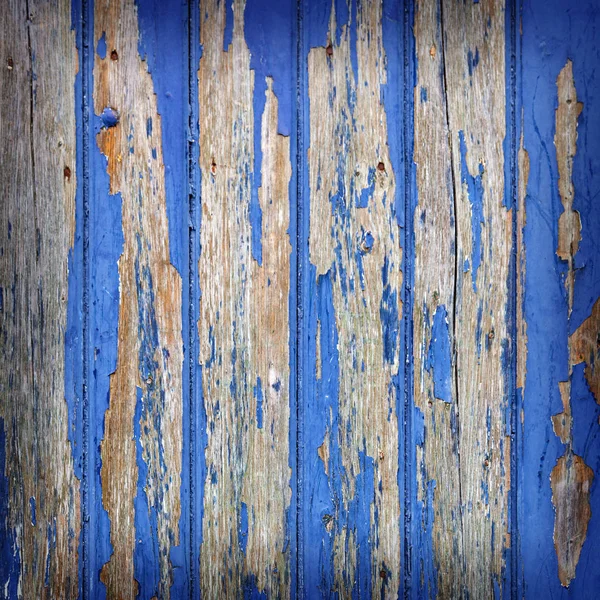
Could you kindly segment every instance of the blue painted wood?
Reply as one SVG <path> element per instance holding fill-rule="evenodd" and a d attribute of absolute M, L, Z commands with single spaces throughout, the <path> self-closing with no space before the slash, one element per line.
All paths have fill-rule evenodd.
<path fill-rule="evenodd" d="M 594 304 L 600 295 L 600 266 L 597 242 L 600 223 L 597 207 L 598 176 L 600 83 L 595 72 L 599 57 L 600 12 L 597 2 L 568 3 L 559 1 L 544 2 L 524 1 L 522 16 L 522 59 L 519 76 L 522 80 L 523 142 L 531 163 L 526 200 L 527 221 L 524 231 L 527 264 L 524 305 L 528 339 L 527 372 L 523 399 L 522 452 L 518 458 L 520 491 L 519 526 L 524 592 L 527 597 L 596 598 L 600 575 L 595 558 L 598 554 L 600 501 L 597 478 L 600 456 L 598 429 L 599 406 L 584 378 L 583 364 L 576 365 L 569 376 L 568 339 L 590 315 Z M 596 474 L 590 490 L 591 517 L 573 581 L 568 589 L 561 586 L 553 537 L 555 520 L 550 475 L 566 447 L 553 430 L 551 417 L 564 411 L 558 383 L 571 379 L 570 399 L 573 423 L 573 449 Z M 574 258 L 575 279 L 572 312 L 569 316 L 568 294 L 565 284 L 569 265 L 557 256 L 558 221 L 563 209 L 559 192 L 559 175 L 554 137 L 556 133 L 555 112 L 558 106 L 557 77 L 571 59 L 577 100 L 584 104 L 577 122 L 577 147 L 573 160 L 574 208 L 581 216 L 581 241 Z"/>
<path fill-rule="evenodd" d="M 353 291 L 337 292 L 346 262 L 336 254 L 331 268 L 321 273 L 313 246 L 314 191 L 311 187 L 311 106 L 317 91 L 308 70 L 312 50 L 336 57 L 347 34 L 349 53 L 345 87 L 334 92 L 348 96 L 349 124 L 361 120 L 353 112 L 362 81 L 358 81 L 357 16 L 369 2 L 247 0 L 242 24 L 254 77 L 252 184 L 248 210 L 251 228 L 251 267 L 265 262 L 259 189 L 264 178 L 261 120 L 266 104 L 267 77 L 271 77 L 278 104 L 278 133 L 290 138 L 290 294 L 286 301 L 289 317 L 289 456 L 291 499 L 286 518 L 285 547 L 289 554 L 289 575 L 282 595 L 294 598 L 436 597 L 444 570 L 435 551 L 435 480 L 427 481 L 425 499 L 418 494 L 419 469 L 417 451 L 432 428 L 414 402 L 413 288 L 418 277 L 413 223 L 419 200 L 413 145 L 429 141 L 414 138 L 414 102 L 427 102 L 427 89 L 414 94 L 417 70 L 414 33 L 415 5 L 407 0 L 384 0 L 380 22 L 387 80 L 376 91 L 387 118 L 387 165 L 373 159 L 365 188 L 354 198 L 343 198 L 345 182 L 355 177 L 347 153 L 358 133 L 348 126 L 330 152 L 339 159 L 336 213 L 349 228 L 354 215 L 339 206 L 356 200 L 356 208 L 368 207 L 382 173 L 394 177 L 394 192 L 387 205 L 397 231 L 393 247 L 404 254 L 391 273 L 402 277 L 395 289 L 385 266 L 380 277 L 389 290 L 370 325 L 383 331 L 382 369 L 393 362 L 388 388 L 394 392 L 389 418 L 398 420 L 394 480 L 386 482 L 397 496 L 395 519 L 384 520 L 378 512 L 378 474 L 385 457 L 367 447 L 367 422 L 362 446 L 353 440 L 342 402 L 351 395 L 343 376 L 349 348 L 339 341 L 351 337 L 339 328 L 340 298 L 351 298 Z M 501 597 L 595 598 L 600 581 L 596 557 L 600 549 L 600 499 L 597 479 L 600 468 L 599 404 L 585 375 L 586 361 L 570 365 L 569 340 L 587 322 L 600 295 L 599 216 L 600 86 L 595 70 L 600 61 L 600 8 L 595 0 L 574 4 L 561 0 L 527 0 L 505 4 L 506 129 L 504 133 L 504 206 L 511 212 L 513 255 L 506 284 L 510 300 L 506 318 L 512 342 L 505 355 L 504 385 L 511 400 L 505 419 L 511 454 L 504 457 L 504 470 L 510 473 L 508 540 L 503 557 Z M 75 476 L 81 481 L 81 536 L 77 541 L 80 597 L 94 599 L 108 598 L 99 574 L 112 555 L 110 518 L 103 502 L 101 443 L 105 437 L 105 416 L 110 404 L 110 377 L 116 370 L 120 288 L 118 264 L 124 245 L 122 194 L 110 194 L 106 160 L 96 143 L 101 127 L 120 126 L 115 112 L 110 123 L 94 110 L 95 56 L 110 60 L 112 48 L 94 36 L 94 0 L 73 0 L 71 17 L 81 66 L 75 80 L 77 140 L 75 238 L 69 257 L 68 315 L 65 336 L 65 395 Z M 200 35 L 203 19 L 197 2 L 151 0 L 136 3 L 139 34 L 137 49 L 151 77 L 161 124 L 170 261 L 182 278 L 181 314 L 183 350 L 179 543 L 170 548 L 171 598 L 202 598 L 200 566 L 205 502 L 210 491 L 205 454 L 209 426 L 202 384 L 205 365 L 199 361 L 199 305 L 203 292 L 198 273 L 203 223 L 202 174 L 199 161 L 198 67 L 202 58 Z M 552 472 L 567 450 L 582 458 L 595 474 L 588 492 L 591 514 L 572 581 L 562 586 L 555 542 L 556 510 L 553 504 Z M 561 201 L 556 147 L 558 95 L 557 78 L 570 60 L 581 113 L 577 120 L 577 149 L 573 158 L 574 209 L 581 217 L 581 240 L 573 257 L 573 298 L 570 312 L 568 262 L 557 255 Z M 135 548 L 132 561 L 141 599 L 160 593 L 156 509 L 147 509 L 148 470 L 143 457 L 141 418 L 144 405 L 140 394 L 131 427 L 138 473 L 134 505 Z M 34 559 L 16 552 L 18 533 L 6 525 L 12 491 L 6 445 L 7 423 L 0 417 L 0 598 L 18 598 L 18 576 Z M 451 308 L 447 306 L 430 315 L 433 335 L 425 366 L 433 377 L 436 399 L 452 403 L 451 371 L 456 352 L 446 321 Z M 473 247 L 479 244 L 482 226 L 481 176 L 468 171 L 466 157 L 474 142 L 460 136 L 461 181 L 469 190 Z M 565 410 L 558 383 L 570 381 L 571 441 L 562 442 L 552 418 Z M 231 556 L 245 557 L 249 515 L 245 503 L 230 507 L 241 537 Z M 363 269 L 380 232 L 363 231 L 352 259 Z M 380 563 L 380 543 L 392 528 L 397 563 Z M 265 597 L 254 572 L 241 585 L 245 598 Z M 223 50 L 235 36 L 232 1 L 227 0 Z M 34 527 L 40 512 L 35 499 L 27 498 L 23 509 Z M 476 274 L 482 256 L 463 268 Z M 477 51 L 464 60 L 475 69 Z M 328 38 L 332 5 L 336 22 Z M 359 468 L 350 474 L 349 455 Z M 564 526 L 577 524 L 579 512 Z M 590 332 L 600 332 L 592 317 Z"/>

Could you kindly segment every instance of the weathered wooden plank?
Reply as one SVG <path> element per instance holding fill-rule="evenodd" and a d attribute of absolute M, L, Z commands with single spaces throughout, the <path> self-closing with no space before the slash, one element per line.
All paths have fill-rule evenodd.
<path fill-rule="evenodd" d="M 276 93 L 287 88 L 291 70 L 290 49 L 279 48 L 282 64 L 278 68 L 269 52 L 288 37 L 291 29 L 291 4 L 275 11 L 257 3 L 249 13 L 244 1 L 235 0 L 230 4 L 206 0 L 200 4 L 200 35 L 203 51 L 198 74 L 200 134 L 200 166 L 202 175 L 199 280 L 201 296 L 198 326 L 203 399 L 206 416 L 207 441 L 200 556 L 200 586 L 203 597 L 239 598 L 245 593 L 260 593 L 275 598 L 290 598 L 292 583 L 288 513 L 291 501 L 290 414 L 290 325 L 289 307 L 291 284 L 290 199 L 289 192 L 291 173 L 290 139 L 279 132 L 289 130 L 290 104 L 284 100 L 282 111 Z M 265 44 L 261 34 L 274 32 L 279 27 L 274 43 Z M 251 58 L 249 43 L 254 45 L 255 55 Z"/>
<path fill-rule="evenodd" d="M 308 107 L 307 137 L 308 189 L 304 209 L 310 208 L 308 240 L 309 246 L 304 284 L 310 304 L 306 308 L 304 335 L 319 337 L 309 347 L 310 356 L 305 368 L 304 417 L 304 525 L 307 529 L 304 553 L 305 597 L 370 597 L 397 597 L 400 588 L 401 572 L 399 470 L 398 387 L 397 377 L 401 363 L 399 324 L 402 313 L 402 250 L 397 208 L 396 182 L 399 165 L 390 152 L 388 122 L 399 115 L 388 115 L 382 98 L 387 81 L 387 59 L 383 41 L 383 3 L 335 2 L 330 6 L 309 3 L 304 12 Z"/>
<path fill-rule="evenodd" d="M 67 322 L 68 257 L 74 245 L 76 172 L 75 159 L 75 78 L 78 67 L 69 2 L 27 2 L 2 2 L 0 9 L 0 54 L 3 58 L 0 73 L 0 133 L 3 141 L 0 171 L 3 199 L 0 214 L 0 303 L 2 368 L 0 372 L 0 480 L 4 480 L 2 491 L 0 593 L 3 597 L 46 598 L 76 598 L 78 594 L 78 557 L 81 520 L 79 482 L 74 472 L 80 468 L 73 458 L 79 454 L 70 425 L 65 386 L 65 334 Z"/>
<path fill-rule="evenodd" d="M 455 314 L 455 290 L 457 283 L 457 233 L 449 125 L 449 113 L 445 82 L 443 23 L 439 18 L 441 7 L 440 2 L 420 2 L 416 9 L 414 30 L 417 73 L 414 95 L 414 160 L 416 167 L 416 194 L 418 203 L 414 212 L 414 257 L 413 316 L 414 404 L 423 417 L 423 440 L 417 440 L 416 457 L 417 499 L 422 512 L 414 517 L 421 523 L 419 539 L 413 552 L 420 558 L 422 596 L 459 597 L 464 589 L 465 561 L 463 539 L 458 419 L 457 378 L 454 355 L 455 333 L 460 316 Z"/>
<path fill-rule="evenodd" d="M 417 448 L 417 466 L 424 525 L 431 523 L 434 564 L 422 575 L 431 579 L 426 591 L 444 597 L 489 597 L 503 586 L 505 548 L 510 544 L 508 509 L 510 482 L 510 393 L 507 366 L 510 339 L 508 286 L 511 274 L 512 214 L 506 207 L 503 145 L 506 135 L 505 9 L 503 3 L 486 2 L 470 3 L 419 3 L 415 30 L 418 66 L 415 94 L 415 152 L 418 204 L 414 217 L 415 237 L 414 361 L 415 404 L 424 415 L 423 448 Z"/>
<path fill-rule="evenodd" d="M 596 516 L 598 509 L 595 476 L 599 467 L 597 375 L 594 366 L 599 354 L 597 340 L 600 329 L 597 307 L 600 294 L 596 234 L 600 226 L 596 202 L 599 141 L 597 137 L 599 89 L 591 67 L 598 62 L 598 13 L 593 3 L 581 3 L 574 7 L 558 1 L 543 3 L 533 0 L 525 5 L 523 16 L 523 144 L 530 157 L 526 200 L 527 220 L 523 237 L 527 263 L 523 306 L 527 332 L 527 369 L 523 371 L 524 399 L 524 454 L 520 467 L 523 480 L 521 534 L 525 588 L 531 596 L 592 597 L 600 582 L 599 573 L 593 566 L 600 543 Z"/>
<path fill-rule="evenodd" d="M 102 569 L 100 576 L 109 598 L 135 598 L 138 592 L 168 599 L 173 576 L 170 551 L 179 544 L 180 496 L 182 457 L 182 380 L 183 358 L 181 277 L 171 262 L 169 227 L 166 208 L 165 171 L 162 144 L 162 125 L 152 78 L 138 51 L 138 10 L 132 1 L 96 2 L 94 14 L 94 110 L 102 122 L 95 141 L 104 155 L 110 193 L 121 198 L 121 224 L 108 221 L 108 227 L 122 227 L 122 252 L 118 260 L 119 288 L 118 331 L 115 371 L 110 376 L 109 403 L 104 422 L 104 435 L 101 445 L 101 490 L 103 506 L 109 517 L 112 554 Z M 99 243 L 103 240 L 101 230 L 93 229 Z M 137 550 L 149 544 L 148 552 Z"/>

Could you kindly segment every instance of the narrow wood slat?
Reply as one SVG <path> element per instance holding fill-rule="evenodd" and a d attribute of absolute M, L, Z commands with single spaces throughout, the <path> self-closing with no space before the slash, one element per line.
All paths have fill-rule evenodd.
<path fill-rule="evenodd" d="M 273 88 L 286 84 L 271 77 L 257 82 L 261 69 L 256 72 L 250 68 L 251 57 L 244 30 L 253 15 L 247 14 L 244 0 L 234 0 L 230 10 L 225 3 L 206 0 L 200 6 L 200 36 L 203 52 L 198 71 L 201 189 L 200 257 L 198 265 L 200 292 L 199 336 L 203 402 L 206 415 L 207 440 L 200 557 L 200 586 L 203 597 L 240 598 L 246 589 L 275 598 L 290 598 L 292 580 L 288 516 L 291 501 L 290 412 L 290 259 L 291 255 L 289 190 L 291 174 L 290 138 L 280 134 L 279 103 Z M 265 46 L 257 46 L 257 64 L 269 61 Z M 261 105 L 255 97 L 266 84 L 262 114 L 255 109 Z M 253 206 L 253 189 L 258 195 L 258 208 Z M 258 238 L 261 251 L 257 257 L 254 239 Z M 227 30 L 227 18 L 234 19 Z"/>
<path fill-rule="evenodd" d="M 72 446 L 73 434 L 65 391 L 65 334 L 67 322 L 68 257 L 74 246 L 76 170 L 74 83 L 78 66 L 69 2 L 11 2 L 0 5 L 0 134 L 3 141 L 0 171 L 3 197 L 0 214 L 0 350 L 2 365 L 0 372 L 0 481 L 6 477 L 1 500 L 2 573 L 1 593 L 12 598 L 76 598 L 78 593 L 78 558 L 81 521 L 79 480 L 74 473 L 81 467 L 73 459 L 79 449 Z"/>
<path fill-rule="evenodd" d="M 170 549 L 179 544 L 179 530 L 182 447 L 182 376 L 183 362 L 181 277 L 170 262 L 161 126 L 152 79 L 138 52 L 138 15 L 134 1 L 123 0 L 108 3 L 96 2 L 94 20 L 94 48 L 102 39 L 108 52 L 95 55 L 94 76 L 94 111 L 103 121 L 96 140 L 105 157 L 111 194 L 120 194 L 122 205 L 123 250 L 119 260 L 119 306 L 116 369 L 110 380 L 109 407 L 105 416 L 101 455 L 102 504 L 110 519 L 110 538 L 113 552 L 100 575 L 110 598 L 135 598 L 140 585 L 135 576 L 134 554 L 137 543 L 155 543 L 158 563 L 157 593 L 162 598 L 170 597 L 171 573 Z M 145 508 L 155 520 L 154 531 L 136 532 L 136 515 Z M 141 476 L 145 477 L 143 508 L 135 501 Z"/>

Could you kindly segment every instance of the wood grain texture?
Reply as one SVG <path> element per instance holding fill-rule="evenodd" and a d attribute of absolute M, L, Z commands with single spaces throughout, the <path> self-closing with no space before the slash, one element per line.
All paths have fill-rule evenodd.
<path fill-rule="evenodd" d="M 511 333 L 508 328 L 510 259 L 512 247 L 512 214 L 504 205 L 505 177 L 503 144 L 506 134 L 506 85 L 504 4 L 500 2 L 459 3 L 443 1 L 440 6 L 429 10 L 429 19 L 441 18 L 441 48 L 454 192 L 454 216 L 448 202 L 440 205 L 435 216 L 440 226 L 430 230 L 430 235 L 446 236 L 453 218 L 455 230 L 454 298 L 447 283 L 433 279 L 432 285 L 440 285 L 441 302 L 454 302 L 439 318 L 439 336 L 453 340 L 442 342 L 434 337 L 429 349 L 434 381 L 433 408 L 427 409 L 426 416 L 444 410 L 448 428 L 441 414 L 433 423 L 430 415 L 426 422 L 425 447 L 437 445 L 440 450 L 426 466 L 427 470 L 439 469 L 440 453 L 457 456 L 445 459 L 454 477 L 447 473 L 437 482 L 433 505 L 434 519 L 443 519 L 437 527 L 451 527 L 454 547 L 448 542 L 434 541 L 441 553 L 437 556 L 439 592 L 442 597 L 468 596 L 474 598 L 487 598 L 503 586 L 504 552 L 509 543 L 508 496 L 510 485 L 510 442 L 507 419 L 510 395 L 506 365 Z M 435 69 L 437 46 L 434 26 L 432 30 L 416 47 L 430 48 L 430 57 L 422 56 L 420 68 Z M 446 257 L 435 252 L 452 253 L 452 243 L 438 242 L 420 248 L 422 254 L 433 253 L 430 262 Z M 437 185 L 442 199 L 449 178 L 438 158 Z M 415 303 L 415 310 L 423 310 L 422 302 L 432 302 L 425 289 Z M 443 371 L 449 358 L 446 344 L 453 348 L 452 363 L 453 375 Z M 440 404 L 439 399 L 451 400 L 454 406 L 449 409 Z M 436 392 L 436 367 L 439 387 L 447 390 L 442 396 Z M 434 100 L 441 97 L 434 83 L 431 87 Z M 435 330 L 439 305 L 432 316 Z M 446 325 L 446 312 L 454 313 Z M 415 390 L 423 385 L 415 380 Z"/>
<path fill-rule="evenodd" d="M 0 370 L 0 425 L 5 445 L 0 451 L 4 457 L 0 469 L 8 479 L 6 512 L 0 515 L 7 538 L 1 540 L 4 552 L 0 559 L 8 579 L 0 581 L 0 596 L 31 598 L 76 598 L 78 594 L 78 548 L 81 523 L 79 482 L 76 477 L 69 432 L 69 418 L 65 394 L 65 335 L 67 316 L 68 256 L 74 242 L 76 171 L 75 164 L 75 77 L 78 67 L 69 2 L 60 1 L 2 2 L 0 8 L 0 57 L 0 134 L 3 140 L 0 170 L 3 198 L 0 211 L 0 354 L 3 366 Z"/>
<path fill-rule="evenodd" d="M 97 136 L 98 147 L 106 157 L 111 194 L 121 194 L 124 250 L 119 260 L 120 298 L 116 371 L 111 375 L 109 408 L 106 413 L 104 438 L 101 445 L 102 465 L 101 471 L 103 504 L 110 518 L 113 554 L 102 570 L 101 579 L 106 586 L 108 598 L 135 598 L 138 590 L 134 566 L 135 543 L 155 543 L 159 574 L 158 595 L 168 599 L 171 585 L 170 548 L 179 544 L 180 488 L 182 445 L 182 372 L 183 352 L 181 312 L 181 278 L 170 262 L 161 135 L 161 120 L 158 114 L 152 79 L 138 53 L 138 16 L 133 0 L 99 0 L 95 6 L 94 46 L 103 37 L 108 50 L 106 57 L 96 56 L 94 71 L 94 110 L 102 119 L 103 126 Z M 134 502 L 142 468 L 145 475 L 145 508 L 155 521 L 150 532 L 136 532 Z"/>
<path fill-rule="evenodd" d="M 254 171 L 254 120 L 262 117 L 254 112 L 254 71 L 250 70 L 250 54 L 244 36 L 244 1 L 234 1 L 232 42 L 223 50 L 226 15 L 226 4 L 208 0 L 201 3 L 201 40 L 203 51 L 198 74 L 200 121 L 200 164 L 202 175 L 201 253 L 198 266 L 201 297 L 198 327 L 202 370 L 202 388 L 207 421 L 206 474 L 200 557 L 201 590 L 204 597 L 238 598 L 252 589 L 273 598 L 290 597 L 291 581 L 287 535 L 287 511 L 291 501 L 289 433 L 289 329 L 290 253 L 289 227 L 290 139 L 278 134 L 278 103 L 271 78 L 267 79 L 266 101 L 261 123 L 261 187 L 257 190 L 262 217 L 262 263 L 253 258 L 251 204 L 252 187 L 259 176 Z"/>
<path fill-rule="evenodd" d="M 444 83 L 445 73 L 442 23 L 438 17 L 441 9 L 439 2 L 420 2 L 415 11 L 415 49 L 418 68 L 414 96 L 414 160 L 416 167 L 417 204 L 413 222 L 415 241 L 413 320 L 414 402 L 424 418 L 424 444 L 417 446 L 417 498 L 423 514 L 417 515 L 424 536 L 431 535 L 434 557 L 428 556 L 426 542 L 421 540 L 415 551 L 423 557 L 423 595 L 432 597 L 436 589 L 440 597 L 460 597 L 464 589 L 464 567 L 459 444 L 457 422 L 456 371 L 451 353 L 455 343 L 455 326 L 461 315 L 455 315 L 456 257 L 456 237 L 457 231 L 448 118 L 448 100 Z"/>
<path fill-rule="evenodd" d="M 568 587 L 575 574 L 582 547 L 585 541 L 591 513 L 589 495 L 594 473 L 581 456 L 574 453 L 573 445 L 572 390 L 573 366 L 591 358 L 592 370 L 587 368 L 586 373 L 590 387 L 594 392 L 593 379 L 588 378 L 593 371 L 594 360 L 597 349 L 597 337 L 600 330 L 597 314 L 593 314 L 568 340 L 568 379 L 558 383 L 564 410 L 552 418 L 555 433 L 567 447 L 564 454 L 559 458 L 551 474 L 552 500 L 556 511 L 554 529 L 554 543 L 558 560 L 558 574 L 562 585 Z M 558 221 L 558 235 L 557 256 L 568 264 L 565 280 L 569 320 L 573 310 L 575 286 L 575 270 L 574 261 L 581 239 L 581 220 L 578 212 L 573 209 L 574 187 L 572 179 L 573 161 L 577 147 L 577 122 L 584 105 L 578 101 L 573 76 L 572 63 L 569 59 L 557 77 L 558 105 L 556 112 L 556 133 L 554 138 L 559 177 L 558 187 L 563 209 Z M 596 341 L 591 356 L 588 349 L 589 329 L 595 330 Z"/>
<path fill-rule="evenodd" d="M 382 4 L 375 2 L 356 5 L 356 22 L 338 22 L 334 5 L 331 11 L 327 47 L 312 48 L 308 55 L 308 91 L 310 106 L 308 165 L 310 193 L 310 261 L 316 268 L 316 276 L 330 277 L 337 343 L 339 385 L 335 420 L 330 412 L 327 430 L 335 439 L 336 453 L 318 452 L 323 461 L 329 454 L 330 465 L 325 467 L 332 495 L 336 496 L 336 478 L 342 477 L 334 514 L 324 524 L 333 537 L 332 556 L 335 588 L 321 593 L 338 593 L 342 598 L 353 597 L 358 581 L 370 581 L 371 596 L 397 597 L 400 578 L 400 507 L 398 483 L 398 427 L 394 378 L 398 371 L 400 359 L 398 324 L 402 312 L 401 291 L 402 286 L 400 232 L 395 212 L 395 172 L 388 145 L 387 118 L 381 96 L 387 75 L 382 36 Z M 365 507 L 368 522 L 352 525 L 352 513 Z M 321 362 L 332 362 L 335 358 L 321 349 Z M 323 449 L 330 447 L 326 433 Z M 359 530 L 365 526 L 367 537 Z M 361 585 L 359 595 L 367 592 Z"/>

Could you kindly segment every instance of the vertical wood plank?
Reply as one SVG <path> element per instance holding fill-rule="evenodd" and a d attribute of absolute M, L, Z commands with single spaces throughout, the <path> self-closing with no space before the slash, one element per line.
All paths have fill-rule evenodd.
<path fill-rule="evenodd" d="M 423 418 L 423 440 L 416 448 L 417 499 L 422 513 L 414 516 L 422 523 L 414 552 L 419 556 L 422 575 L 421 593 L 425 596 L 460 597 L 464 589 L 464 563 L 458 423 L 457 383 L 454 350 L 456 324 L 461 315 L 456 316 L 455 293 L 457 282 L 457 230 L 449 126 L 449 110 L 445 79 L 447 75 L 444 57 L 443 21 L 439 17 L 442 8 L 440 2 L 420 2 L 415 12 L 415 50 L 417 65 L 417 76 L 414 91 L 414 160 L 416 167 L 416 188 L 417 202 L 413 222 L 415 242 L 413 319 L 414 403 Z"/>
<path fill-rule="evenodd" d="M 119 282 L 118 334 L 115 371 L 110 376 L 109 406 L 105 416 L 101 455 L 102 502 L 110 520 L 110 538 L 113 553 L 100 574 L 109 598 L 135 598 L 138 593 L 169 598 L 173 576 L 170 551 L 179 544 L 179 523 L 181 511 L 182 431 L 182 376 L 183 362 L 181 277 L 171 262 L 161 119 L 152 78 L 138 51 L 138 10 L 132 1 L 96 2 L 94 14 L 94 46 L 96 50 L 94 72 L 94 110 L 101 120 L 96 142 L 106 158 L 105 167 L 109 180 L 109 192 L 121 198 L 123 246 L 118 262 Z M 149 545 L 147 552 L 138 553 L 138 544 Z"/>
<path fill-rule="evenodd" d="M 76 172 L 75 159 L 75 76 L 78 68 L 69 2 L 3 2 L 0 8 L 0 56 L 0 132 L 4 141 L 0 166 L 0 178 L 4 196 L 0 217 L 0 303 L 2 368 L 0 375 L 0 480 L 4 480 L 2 492 L 2 523 L 1 590 L 5 597 L 48 598 L 76 598 L 78 593 L 78 560 L 80 524 L 80 494 L 74 457 L 79 454 L 65 397 L 65 339 L 68 291 L 68 256 L 74 245 Z"/>
<path fill-rule="evenodd" d="M 597 379 L 598 337 L 600 333 L 597 232 L 600 226 L 597 205 L 599 139 L 597 135 L 600 88 L 593 71 L 599 57 L 597 8 L 586 2 L 574 6 L 558 0 L 543 4 L 534 0 L 523 7 L 523 146 L 529 157 L 529 169 L 519 175 L 525 177 L 527 220 L 523 235 L 527 264 L 522 315 L 527 328 L 527 361 L 521 381 L 525 387 L 523 415 L 524 451 L 520 474 L 523 482 L 521 536 L 525 587 L 531 596 L 588 597 L 600 582 L 600 575 L 593 564 L 600 545 L 599 536 L 597 477 L 600 453 L 597 422 L 600 415 Z"/>
<path fill-rule="evenodd" d="M 506 28 L 504 3 L 486 2 L 467 4 L 445 2 L 443 7 L 444 49 L 456 203 L 456 237 L 457 269 L 455 331 L 458 417 L 457 421 L 464 556 L 468 557 L 464 577 L 465 592 L 474 597 L 488 597 L 503 587 L 504 551 L 510 546 L 508 508 L 511 446 L 509 413 L 512 394 L 508 386 L 510 382 L 507 370 L 513 331 L 509 331 L 509 304 L 508 291 L 512 245 L 512 226 L 511 199 L 505 197 L 505 156 L 503 146 L 506 136 Z"/>
<path fill-rule="evenodd" d="M 200 37 L 203 49 L 198 76 L 200 133 L 201 205 L 200 250 L 198 269 L 201 298 L 198 326 L 203 398 L 207 430 L 200 566 L 200 586 L 203 597 L 238 598 L 245 594 L 262 594 L 275 598 L 290 598 L 295 575 L 290 560 L 291 453 L 290 448 L 290 318 L 291 266 L 290 213 L 291 149 L 289 136 L 291 107 L 287 81 L 291 78 L 291 48 L 285 49 L 291 30 L 291 3 L 276 9 L 266 3 L 249 3 L 239 0 L 225 3 L 203 0 L 200 4 Z"/>
<path fill-rule="evenodd" d="M 397 597 L 401 578 L 400 534 L 398 394 L 398 374 L 402 358 L 399 325 L 402 314 L 402 252 L 397 208 L 396 181 L 400 162 L 390 154 L 389 119 L 382 99 L 387 83 L 387 59 L 383 43 L 383 3 L 336 2 L 328 4 L 308 3 L 305 10 L 307 93 L 309 105 L 307 143 L 308 182 L 305 209 L 310 207 L 307 257 L 305 261 L 304 292 L 309 299 L 303 334 L 312 338 L 305 368 L 304 415 L 304 508 L 305 542 L 303 547 L 306 597 Z"/>
<path fill-rule="evenodd" d="M 505 23 L 503 3 L 484 2 L 470 3 L 420 3 L 415 28 L 419 78 L 415 92 L 415 156 L 419 205 L 414 215 L 415 239 L 415 403 L 424 415 L 424 446 L 417 448 L 417 465 L 424 523 L 431 528 L 434 561 L 430 568 L 425 562 L 425 576 L 432 579 L 428 592 L 445 597 L 489 597 L 503 588 L 505 549 L 509 547 L 510 433 L 510 397 L 508 366 L 510 355 L 509 286 L 512 243 L 512 212 L 506 208 L 503 142 L 506 136 Z"/>

